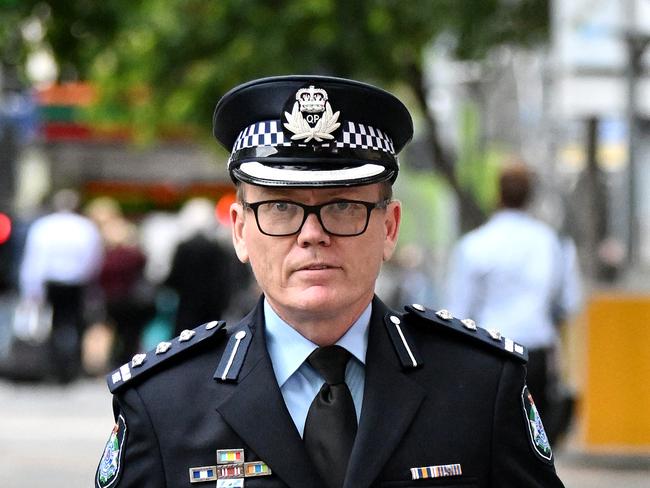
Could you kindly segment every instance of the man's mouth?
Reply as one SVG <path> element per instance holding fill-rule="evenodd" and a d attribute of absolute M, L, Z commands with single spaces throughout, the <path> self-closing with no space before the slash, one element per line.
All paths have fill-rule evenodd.
<path fill-rule="evenodd" d="M 320 270 L 333 269 L 338 267 L 325 263 L 311 263 L 313 264 L 309 264 L 302 266 L 301 266 L 297 269 L 300 271 L 316 271 Z"/>

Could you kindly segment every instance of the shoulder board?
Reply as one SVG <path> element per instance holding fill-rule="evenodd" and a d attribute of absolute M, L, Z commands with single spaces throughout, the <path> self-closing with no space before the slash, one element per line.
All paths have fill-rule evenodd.
<path fill-rule="evenodd" d="M 406 313 L 404 319 L 412 319 L 418 323 L 444 328 L 476 342 L 481 343 L 512 358 L 524 363 L 528 362 L 528 353 L 525 347 L 508 338 L 503 337 L 498 330 L 490 329 L 485 329 L 477 326 L 473 320 L 469 319 L 465 319 L 461 320 L 456 318 L 447 310 L 433 310 L 418 304 L 414 304 L 405 306 Z"/>
<path fill-rule="evenodd" d="M 154 350 L 147 353 L 136 354 L 130 361 L 107 375 L 108 388 L 113 393 L 130 383 L 133 379 L 146 376 L 157 369 L 159 365 L 193 347 L 211 337 L 225 334 L 225 321 L 212 321 L 201 325 L 192 330 L 186 329 L 177 337 L 169 341 L 160 342 Z"/>

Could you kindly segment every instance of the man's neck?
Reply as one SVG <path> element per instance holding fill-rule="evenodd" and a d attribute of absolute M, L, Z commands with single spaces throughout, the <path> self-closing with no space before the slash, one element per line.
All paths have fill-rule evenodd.
<path fill-rule="evenodd" d="M 304 337 L 314 343 L 320 346 L 325 346 L 334 344 L 351 328 L 371 302 L 371 299 L 366 302 L 362 303 L 357 307 L 351 307 L 347 310 L 339 310 L 323 312 L 319 312 L 300 310 L 289 310 L 277 307 L 268 297 L 266 299 L 277 315 Z"/>

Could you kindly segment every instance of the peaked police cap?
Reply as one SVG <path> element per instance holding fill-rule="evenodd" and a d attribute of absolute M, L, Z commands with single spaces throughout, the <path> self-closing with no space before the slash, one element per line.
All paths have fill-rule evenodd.
<path fill-rule="evenodd" d="M 226 93 L 217 105 L 213 119 L 213 134 L 230 153 L 228 167 L 232 180 L 265 186 L 314 187 L 352 186 L 396 180 L 398 169 L 397 155 L 413 136 L 412 119 L 404 104 L 390 93 L 371 85 L 351 80 L 333 77 L 296 75 L 258 79 L 238 86 Z"/>

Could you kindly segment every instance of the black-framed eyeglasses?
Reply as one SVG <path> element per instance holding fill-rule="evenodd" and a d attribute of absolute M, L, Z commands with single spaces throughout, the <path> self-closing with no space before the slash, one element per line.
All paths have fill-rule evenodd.
<path fill-rule="evenodd" d="M 337 200 L 317 205 L 307 205 L 296 202 L 284 200 L 269 200 L 251 203 L 242 201 L 243 208 L 252 210 L 255 216 L 257 225 L 260 232 L 266 235 L 279 237 L 297 234 L 310 214 L 315 214 L 320 224 L 328 234 L 336 236 L 357 236 L 362 234 L 366 231 L 372 210 L 378 208 L 385 209 L 390 202 L 389 198 L 378 202 L 369 202 L 353 200 Z"/>

